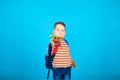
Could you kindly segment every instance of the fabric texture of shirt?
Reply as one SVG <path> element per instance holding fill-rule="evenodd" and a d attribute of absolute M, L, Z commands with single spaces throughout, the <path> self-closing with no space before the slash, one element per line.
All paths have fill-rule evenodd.
<path fill-rule="evenodd" d="M 65 40 L 62 39 L 60 42 L 60 46 L 58 48 L 57 53 L 56 53 L 52 63 L 53 67 L 59 68 L 63 68 L 62 67 L 64 68 L 65 67 L 70 67 L 72 63 L 72 58 L 70 54 L 70 50 L 68 45 L 65 41 Z M 53 47 L 52 50 L 54 49 Z"/>

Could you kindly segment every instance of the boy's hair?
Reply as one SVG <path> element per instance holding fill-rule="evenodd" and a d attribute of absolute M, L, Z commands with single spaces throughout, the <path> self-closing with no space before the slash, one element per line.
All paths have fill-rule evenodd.
<path fill-rule="evenodd" d="M 54 27 L 55 30 L 57 24 L 60 24 L 64 26 L 66 31 L 66 26 L 64 22 L 55 22 Z"/>

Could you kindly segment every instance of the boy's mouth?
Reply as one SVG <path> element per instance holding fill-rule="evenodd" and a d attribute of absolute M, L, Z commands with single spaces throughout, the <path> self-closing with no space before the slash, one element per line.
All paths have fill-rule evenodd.
<path fill-rule="evenodd" d="M 59 36 L 64 36 L 61 34 L 59 34 Z"/>

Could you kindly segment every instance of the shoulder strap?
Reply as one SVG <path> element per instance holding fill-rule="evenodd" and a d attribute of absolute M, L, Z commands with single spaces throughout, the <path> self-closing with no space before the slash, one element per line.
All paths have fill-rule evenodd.
<path fill-rule="evenodd" d="M 66 45 L 69 45 L 66 39 L 63 40 L 68 44 Z"/>
<path fill-rule="evenodd" d="M 50 43 L 49 42 L 48 49 L 48 54 L 51 55 L 52 48 L 52 44 Z"/>

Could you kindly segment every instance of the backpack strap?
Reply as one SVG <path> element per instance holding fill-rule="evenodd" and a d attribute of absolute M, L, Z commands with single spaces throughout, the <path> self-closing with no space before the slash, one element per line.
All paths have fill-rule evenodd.
<path fill-rule="evenodd" d="M 63 40 L 68 44 L 66 45 L 69 45 L 66 39 Z"/>
<path fill-rule="evenodd" d="M 48 49 L 48 54 L 51 55 L 52 48 L 52 44 L 50 43 L 49 42 Z"/>

